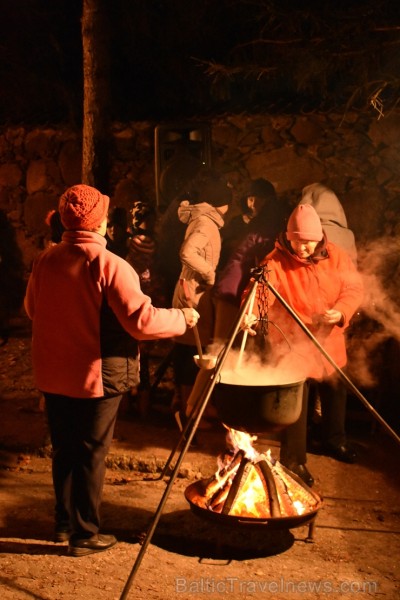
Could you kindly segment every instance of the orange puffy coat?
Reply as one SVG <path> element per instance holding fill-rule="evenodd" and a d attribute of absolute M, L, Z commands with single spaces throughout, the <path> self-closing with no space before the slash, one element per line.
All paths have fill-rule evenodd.
<path fill-rule="evenodd" d="M 348 253 L 324 238 L 311 258 L 304 260 L 292 252 L 284 234 L 276 241 L 275 248 L 262 260 L 261 265 L 266 267 L 265 274 L 269 281 L 320 343 L 324 349 L 341 369 L 347 362 L 345 332 L 351 318 L 363 301 L 363 282 Z M 280 355 L 289 348 L 298 354 L 298 363 L 306 377 L 322 379 L 334 372 L 334 368 L 303 330 L 286 308 L 264 284 L 258 283 L 253 312 L 259 317 L 267 317 L 268 327 L 268 337 L 273 351 Z M 320 323 L 318 317 L 329 308 L 342 312 L 343 320 L 339 325 L 328 325 Z M 249 285 L 243 295 L 246 296 L 251 286 Z"/>

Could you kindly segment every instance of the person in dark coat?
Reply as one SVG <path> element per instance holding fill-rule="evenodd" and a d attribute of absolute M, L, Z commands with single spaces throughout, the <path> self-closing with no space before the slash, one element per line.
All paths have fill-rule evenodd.
<path fill-rule="evenodd" d="M 216 281 L 212 290 L 212 298 L 214 310 L 214 320 L 211 353 L 216 355 L 228 340 L 236 319 L 239 313 L 242 294 L 247 285 L 251 275 L 251 269 L 257 266 L 264 256 L 274 247 L 275 239 L 284 226 L 287 213 L 286 205 L 277 196 L 274 186 L 267 179 L 257 179 L 251 182 L 245 198 L 247 207 L 251 206 L 254 210 L 251 217 L 243 227 L 243 219 L 238 219 L 242 231 L 233 244 L 233 237 L 228 236 L 230 239 L 231 253 L 222 270 L 219 261 L 216 277 Z M 212 372 L 212 361 L 204 368 L 200 368 L 197 374 L 195 383 L 186 403 L 186 416 L 189 416 L 209 382 Z"/>
<path fill-rule="evenodd" d="M 257 211 L 243 231 L 239 242 L 232 246 L 230 255 L 222 269 L 220 262 L 217 271 L 216 282 L 213 289 L 213 297 L 215 308 L 215 315 L 214 342 L 220 344 L 226 341 L 240 307 L 242 294 L 249 280 L 251 269 L 257 266 L 265 255 L 274 247 L 275 240 L 278 234 L 285 226 L 288 210 L 284 202 L 278 198 L 274 187 L 268 180 L 258 179 L 251 182 L 246 198 L 251 206 L 257 206 Z"/>
<path fill-rule="evenodd" d="M 278 206 L 276 191 L 272 183 L 264 178 L 259 178 L 250 181 L 246 192 L 240 201 L 241 212 L 228 220 L 222 232 L 222 245 L 220 258 L 218 266 L 218 271 L 223 270 L 227 262 L 241 242 L 245 239 L 246 235 L 253 230 L 252 225 L 254 220 L 264 211 L 264 215 L 269 215 L 269 219 L 274 222 Z"/>

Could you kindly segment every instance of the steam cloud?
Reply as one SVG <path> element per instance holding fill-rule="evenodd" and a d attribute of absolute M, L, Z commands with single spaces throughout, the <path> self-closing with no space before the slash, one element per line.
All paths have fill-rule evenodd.
<path fill-rule="evenodd" d="M 359 268 L 364 278 L 365 292 L 365 299 L 362 308 L 366 314 L 380 324 L 386 335 L 400 341 L 400 306 L 399 302 L 400 270 L 400 239 L 392 237 L 385 238 L 376 240 L 359 251 Z"/>

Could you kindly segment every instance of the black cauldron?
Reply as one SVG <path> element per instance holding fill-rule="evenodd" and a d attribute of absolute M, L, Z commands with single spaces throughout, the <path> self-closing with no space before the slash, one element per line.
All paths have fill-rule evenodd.
<path fill-rule="evenodd" d="M 215 386 L 212 398 L 219 417 L 224 424 L 233 429 L 250 433 L 275 433 L 281 431 L 298 420 L 302 407 L 304 380 L 287 383 L 259 384 L 253 385 L 249 382 L 243 383 L 238 383 L 235 377 L 231 377 L 222 372 Z"/>

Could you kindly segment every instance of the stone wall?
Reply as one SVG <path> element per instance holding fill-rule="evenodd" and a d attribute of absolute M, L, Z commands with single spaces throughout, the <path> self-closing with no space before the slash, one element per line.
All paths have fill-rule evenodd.
<path fill-rule="evenodd" d="M 302 187 L 319 180 L 335 190 L 343 205 L 350 225 L 360 244 L 384 236 L 397 236 L 400 231 L 400 113 L 377 120 L 374 115 L 349 114 L 269 115 L 222 115 L 211 119 L 213 163 L 215 167 L 226 173 L 236 188 L 238 198 L 249 178 L 264 177 L 273 181 L 279 194 L 293 204 L 299 199 Z M 0 136 L 0 206 L 17 231 L 17 237 L 28 271 L 34 257 L 42 248 L 47 229 L 44 220 L 48 211 L 57 206 L 58 198 L 65 188 L 80 181 L 81 147 L 81 131 L 47 128 L 29 130 L 19 127 L 5 130 Z M 112 131 L 110 188 L 113 205 L 128 207 L 135 197 L 145 196 L 155 201 L 154 130 L 157 123 L 114 123 Z"/>

